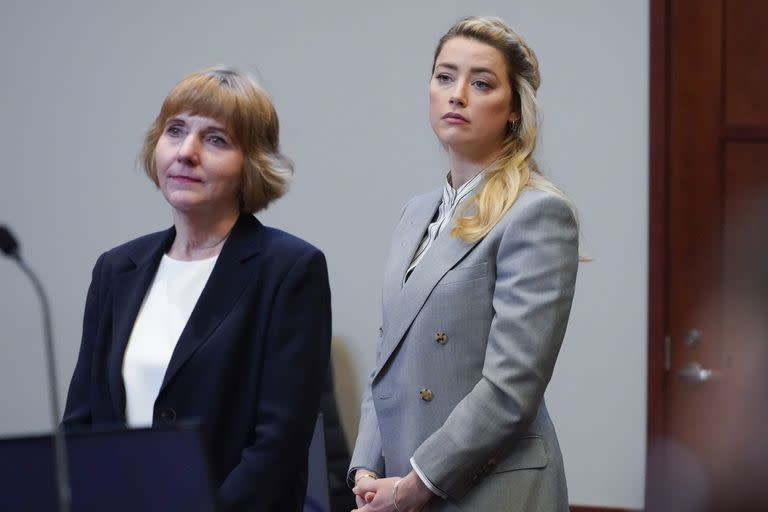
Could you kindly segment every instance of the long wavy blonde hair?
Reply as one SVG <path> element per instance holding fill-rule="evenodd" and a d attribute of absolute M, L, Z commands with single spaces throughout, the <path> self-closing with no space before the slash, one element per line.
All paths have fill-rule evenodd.
<path fill-rule="evenodd" d="M 536 93 L 541 81 L 538 62 L 534 53 L 523 39 L 498 17 L 467 17 L 454 24 L 439 41 L 434 54 L 432 71 L 445 42 L 457 37 L 464 37 L 484 43 L 498 50 L 505 60 L 509 82 L 512 88 L 513 109 L 520 114 L 519 122 L 508 124 L 503 146 L 498 158 L 486 169 L 484 183 L 474 199 L 474 214 L 458 218 L 450 234 L 471 242 L 483 237 L 493 228 L 512 205 L 522 189 L 528 187 L 549 191 L 563 198 L 573 210 L 573 205 L 563 192 L 541 174 L 533 157 L 538 131 L 538 109 Z"/>

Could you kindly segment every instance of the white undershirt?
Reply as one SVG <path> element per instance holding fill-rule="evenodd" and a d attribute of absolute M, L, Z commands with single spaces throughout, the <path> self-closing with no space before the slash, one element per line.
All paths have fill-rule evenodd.
<path fill-rule="evenodd" d="M 144 427 L 152 425 L 154 404 L 176 344 L 211 273 L 218 256 L 196 261 L 180 261 L 163 254 L 158 270 L 141 306 L 132 330 L 125 353 L 122 370 L 126 397 L 126 420 L 129 427 Z"/>

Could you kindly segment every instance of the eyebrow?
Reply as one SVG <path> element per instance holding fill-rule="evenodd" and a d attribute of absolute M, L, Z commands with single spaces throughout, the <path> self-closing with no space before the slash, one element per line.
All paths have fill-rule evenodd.
<path fill-rule="evenodd" d="M 483 67 L 471 67 L 469 72 L 476 73 L 487 73 L 496 76 L 495 72 L 489 68 Z M 454 71 L 458 71 L 458 66 L 448 63 L 441 63 L 436 66 L 436 68 L 447 68 Z"/>
<path fill-rule="evenodd" d="M 223 132 L 228 135 L 230 135 L 228 131 L 225 127 L 218 124 L 218 121 L 217 124 L 213 124 L 205 127 L 203 131 L 219 131 Z M 168 118 L 165 124 L 168 125 L 174 123 L 178 123 L 187 124 L 188 121 L 178 116 L 175 116 Z"/>

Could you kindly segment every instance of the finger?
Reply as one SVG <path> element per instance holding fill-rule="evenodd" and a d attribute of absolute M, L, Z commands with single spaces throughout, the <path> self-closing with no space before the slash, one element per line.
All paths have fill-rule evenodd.
<path fill-rule="evenodd" d="M 354 486 L 353 491 L 356 495 L 364 496 L 368 492 L 376 492 L 378 488 L 379 484 L 378 480 L 373 479 L 369 478 L 362 479 Z"/>
<path fill-rule="evenodd" d="M 355 495 L 355 499 L 356 505 L 358 508 L 365 506 L 366 502 L 363 498 L 357 495 Z"/>
<path fill-rule="evenodd" d="M 364 496 L 364 501 L 368 503 L 369 503 L 375 498 L 376 494 L 377 493 L 371 492 L 366 492 Z"/>

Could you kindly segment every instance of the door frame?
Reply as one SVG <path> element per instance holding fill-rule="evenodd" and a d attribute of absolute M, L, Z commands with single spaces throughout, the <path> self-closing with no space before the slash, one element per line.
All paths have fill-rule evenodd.
<path fill-rule="evenodd" d="M 650 104 L 649 121 L 649 165 L 648 298 L 647 311 L 648 315 L 647 336 L 647 428 L 645 494 L 645 510 L 651 511 L 659 509 L 658 490 L 649 485 L 651 466 L 651 447 L 664 436 L 665 421 L 664 406 L 667 374 L 665 368 L 666 351 L 665 344 L 668 302 L 667 289 L 668 282 L 667 261 L 668 238 L 667 225 L 669 221 L 667 172 L 668 168 L 669 106 L 669 20 L 670 0 L 650 0 L 649 100 Z"/>

